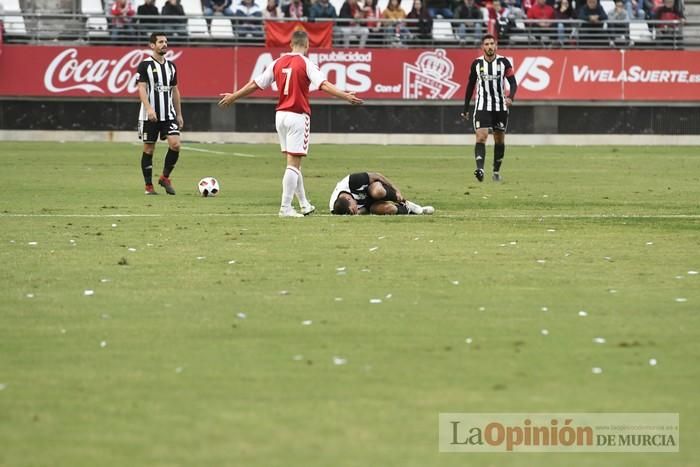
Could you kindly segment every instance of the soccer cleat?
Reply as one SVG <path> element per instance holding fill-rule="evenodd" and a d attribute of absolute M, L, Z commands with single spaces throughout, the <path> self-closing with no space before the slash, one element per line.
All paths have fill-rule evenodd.
<path fill-rule="evenodd" d="M 502 181 L 502 178 L 499 172 L 494 172 L 492 176 L 492 180 L 495 182 L 499 182 Z"/>
<path fill-rule="evenodd" d="M 175 195 L 176 193 L 169 178 L 162 175 L 161 175 L 159 179 L 158 184 L 164 188 L 167 194 L 171 195 Z"/>
<path fill-rule="evenodd" d="M 145 187 L 145 195 L 158 195 L 158 194 L 154 189 L 153 185 L 151 184 L 146 184 Z"/>
<path fill-rule="evenodd" d="M 404 203 L 408 210 L 409 214 L 415 214 L 419 215 L 423 213 L 423 210 L 421 206 L 417 204 L 407 200 L 405 200 Z"/>
<path fill-rule="evenodd" d="M 310 204 L 309 204 L 306 206 L 301 208 L 301 212 L 303 216 L 307 216 L 315 212 L 316 207 Z"/>
<path fill-rule="evenodd" d="M 291 207 L 287 208 L 281 207 L 279 213 L 279 217 L 282 218 L 301 218 L 305 215 L 300 213 L 295 210 L 295 209 Z"/>
<path fill-rule="evenodd" d="M 432 206 L 423 206 L 422 209 L 422 214 L 425 215 L 431 215 L 435 212 L 435 208 Z"/>
<path fill-rule="evenodd" d="M 479 182 L 482 182 L 484 178 L 484 173 L 483 169 L 477 169 L 474 171 L 474 175 Z"/>

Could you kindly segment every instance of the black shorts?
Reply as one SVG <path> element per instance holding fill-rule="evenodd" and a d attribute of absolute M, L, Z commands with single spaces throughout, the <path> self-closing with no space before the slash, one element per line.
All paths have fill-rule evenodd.
<path fill-rule="evenodd" d="M 155 122 L 147 120 L 145 121 L 139 121 L 139 138 L 145 143 L 156 143 L 158 139 L 165 140 L 169 136 L 180 135 L 179 126 L 175 120 L 155 121 Z"/>
<path fill-rule="evenodd" d="M 474 129 L 477 130 L 483 128 L 493 129 L 491 130 L 505 132 L 507 128 L 508 118 L 508 111 L 498 111 L 474 110 L 473 121 Z"/>

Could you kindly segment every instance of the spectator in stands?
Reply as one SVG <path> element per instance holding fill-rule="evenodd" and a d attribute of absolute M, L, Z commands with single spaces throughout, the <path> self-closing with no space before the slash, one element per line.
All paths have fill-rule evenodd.
<path fill-rule="evenodd" d="M 579 12 L 578 19 L 584 22 L 580 29 L 580 45 L 584 46 L 609 45 L 605 39 L 605 33 L 604 28 L 605 22 L 608 18 L 607 14 L 602 7 L 598 0 L 586 0 L 586 2 L 581 8 Z"/>
<path fill-rule="evenodd" d="M 554 23 L 551 21 L 555 19 L 555 11 L 553 7 L 546 3 L 546 0 L 536 0 L 536 2 L 528 11 L 527 18 L 532 21 L 529 25 L 531 32 L 535 39 L 542 43 L 546 43 L 549 42 L 552 36 Z"/>
<path fill-rule="evenodd" d="M 137 39 L 134 35 L 134 26 L 133 21 L 135 13 L 133 6 L 129 0 L 115 0 L 111 8 L 111 35 L 113 40 L 122 40 Z"/>
<path fill-rule="evenodd" d="M 451 8 L 451 4 L 450 0 L 426 0 L 425 4 L 428 11 L 431 17 L 435 19 L 436 18 L 452 19 L 455 16 Z"/>
<path fill-rule="evenodd" d="M 415 20 L 409 25 L 409 29 L 412 33 L 412 38 L 418 42 L 424 43 L 431 40 L 432 34 L 433 20 L 426 8 L 423 8 L 422 0 L 414 0 L 412 9 L 407 16 L 408 20 Z"/>
<path fill-rule="evenodd" d="M 348 48 L 352 39 L 359 39 L 359 48 L 364 48 L 368 39 L 369 29 L 358 20 L 365 18 L 365 13 L 361 6 L 357 3 L 357 0 L 345 0 L 337 17 L 345 20 L 340 28 L 343 36 L 344 47 Z"/>
<path fill-rule="evenodd" d="M 502 5 L 497 16 L 496 31 L 499 39 L 499 43 L 504 44 L 508 43 L 512 34 L 517 34 L 519 33 L 525 35 L 526 31 L 518 28 L 516 21 L 526 19 L 525 14 L 521 8 L 515 4 L 515 0 L 506 0 L 500 4 Z"/>
<path fill-rule="evenodd" d="M 167 0 L 161 10 L 161 15 L 172 18 L 164 18 L 163 21 L 164 27 L 169 37 L 175 41 L 187 37 L 187 20 L 184 9 L 179 0 Z"/>
<path fill-rule="evenodd" d="M 272 19 L 278 19 L 283 17 L 284 15 L 280 8 L 277 4 L 276 0 L 267 0 L 267 6 L 262 11 L 263 18 L 267 20 Z"/>
<path fill-rule="evenodd" d="M 158 9 L 155 5 L 155 0 L 145 0 L 145 2 L 137 8 L 136 14 L 138 18 L 138 27 L 142 40 L 156 29 L 153 25 L 159 23 L 159 13 Z"/>
<path fill-rule="evenodd" d="M 376 43 L 380 39 L 381 33 L 381 24 L 378 20 L 381 16 L 381 12 L 377 4 L 376 0 L 365 0 L 363 7 L 362 7 L 365 19 L 367 20 L 365 24 L 369 30 L 369 42 Z"/>
<path fill-rule="evenodd" d="M 505 18 L 504 15 L 506 13 L 505 8 L 501 5 L 500 0 L 493 0 L 486 6 L 486 10 L 488 14 L 488 27 L 489 33 L 494 35 L 499 40 L 499 24 L 501 20 Z"/>
<path fill-rule="evenodd" d="M 644 0 L 626 0 L 624 4 L 630 20 L 635 19 L 642 20 L 646 18 L 646 14 L 644 6 Z"/>
<path fill-rule="evenodd" d="M 559 45 L 563 45 L 566 43 L 572 32 L 572 24 L 564 22 L 572 20 L 574 13 L 569 0 L 560 0 L 555 9 L 555 19 L 560 20 L 557 24 L 557 36 Z"/>
<path fill-rule="evenodd" d="M 393 43 L 400 44 L 409 38 L 410 34 L 405 25 L 406 12 L 400 5 L 400 0 L 389 0 L 387 7 L 382 14 L 382 18 L 391 21 L 384 24 L 387 31 L 387 35 Z"/>
<path fill-rule="evenodd" d="M 616 45 L 626 46 L 629 42 L 629 16 L 623 0 L 616 0 L 614 9 L 608 13 L 608 29 L 611 39 L 611 46 Z"/>
<path fill-rule="evenodd" d="M 291 2 L 281 8 L 285 18 L 293 18 L 301 20 L 310 16 L 310 10 L 309 6 L 307 2 L 303 0 L 292 0 Z"/>
<path fill-rule="evenodd" d="M 335 7 L 327 0 L 318 0 L 310 7 L 310 19 L 325 18 L 337 18 L 337 13 Z"/>
<path fill-rule="evenodd" d="M 232 8 L 232 0 L 204 0 L 204 7 L 203 11 L 204 15 L 210 17 L 219 14 L 230 17 L 234 17 L 234 12 Z"/>
<path fill-rule="evenodd" d="M 483 25 L 483 13 L 480 7 L 475 4 L 474 0 L 462 0 L 462 4 L 455 11 L 455 18 L 460 20 L 471 21 L 467 23 L 461 21 L 456 27 L 456 34 L 462 45 L 468 42 L 481 44 L 481 40 Z"/>
<path fill-rule="evenodd" d="M 253 39 L 262 39 L 264 35 L 261 21 L 256 19 L 262 18 L 262 8 L 253 0 L 241 0 L 241 1 L 236 8 L 235 15 L 236 17 L 245 18 L 237 22 L 237 31 L 239 37 Z"/>
<path fill-rule="evenodd" d="M 657 29 L 657 33 L 656 40 L 661 44 L 671 46 L 675 46 L 677 41 L 682 40 L 682 25 L 685 21 L 685 17 L 679 7 L 674 4 L 674 0 L 663 0 L 663 5 L 658 7 L 654 12 L 654 19 L 660 21 L 666 22 L 654 25 Z"/>

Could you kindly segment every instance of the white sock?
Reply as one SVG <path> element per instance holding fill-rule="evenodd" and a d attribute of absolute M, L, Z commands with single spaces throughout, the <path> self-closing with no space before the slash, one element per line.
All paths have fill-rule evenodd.
<path fill-rule="evenodd" d="M 282 184 L 282 189 L 283 187 L 281 206 L 282 208 L 287 209 L 291 208 L 292 201 L 298 182 L 300 176 L 300 172 L 295 168 L 291 166 L 287 166 L 283 177 Z"/>
<path fill-rule="evenodd" d="M 300 171 L 299 174 L 297 183 L 295 193 L 299 201 L 301 207 L 304 208 L 310 205 L 310 204 L 306 196 L 303 179 L 303 175 Z"/>

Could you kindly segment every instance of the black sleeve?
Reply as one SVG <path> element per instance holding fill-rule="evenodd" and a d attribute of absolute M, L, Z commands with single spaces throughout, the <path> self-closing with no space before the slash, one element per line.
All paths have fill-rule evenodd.
<path fill-rule="evenodd" d="M 148 82 L 147 73 L 148 68 L 148 64 L 146 61 L 142 61 L 137 68 L 136 81 L 140 83 L 141 82 L 147 83 Z"/>
<path fill-rule="evenodd" d="M 469 107 L 470 101 L 476 85 L 477 77 L 477 70 L 476 68 L 477 64 L 477 60 L 474 60 L 471 66 L 469 80 L 465 94 L 464 111 L 465 114 L 469 112 Z"/>
<path fill-rule="evenodd" d="M 355 173 L 350 175 L 348 184 L 351 191 L 356 191 L 364 186 L 368 186 L 370 182 L 369 174 L 366 172 L 361 173 Z"/>
<path fill-rule="evenodd" d="M 514 69 L 508 59 L 504 58 L 503 59 L 505 66 L 505 75 L 507 82 L 508 80 L 509 88 L 510 92 L 508 97 L 512 100 L 514 100 L 517 89 L 517 83 L 515 77 Z"/>
<path fill-rule="evenodd" d="M 177 86 L 178 82 L 178 75 L 176 66 L 174 62 L 170 62 L 171 66 L 172 65 L 174 73 L 173 72 L 173 76 L 171 80 L 171 86 Z"/>

